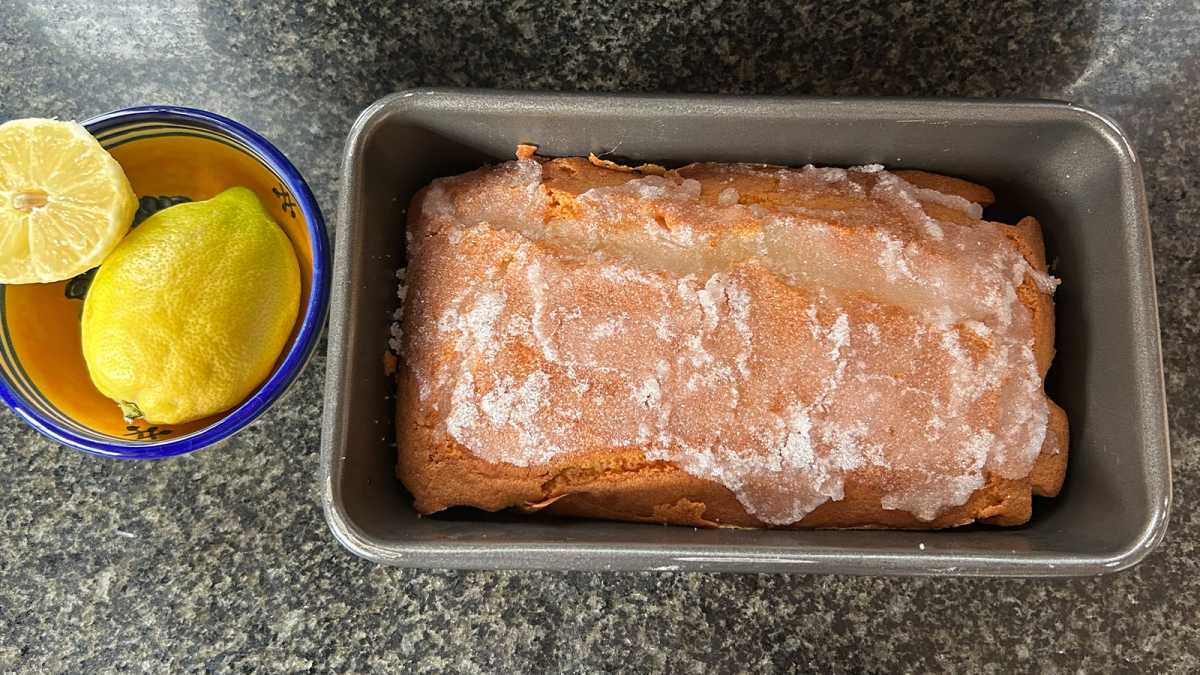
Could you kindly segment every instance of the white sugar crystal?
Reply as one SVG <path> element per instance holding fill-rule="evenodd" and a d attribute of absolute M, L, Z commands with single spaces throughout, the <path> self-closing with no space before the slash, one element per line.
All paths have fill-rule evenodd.
<path fill-rule="evenodd" d="M 677 183 L 664 177 L 651 175 L 630 180 L 621 186 L 614 188 L 593 188 L 580 195 L 577 199 L 603 204 L 608 195 L 622 192 L 631 194 L 641 200 L 656 200 L 660 199 L 677 200 L 693 200 L 699 197 L 701 190 L 701 183 L 693 179 L 686 179 Z"/>
<path fill-rule="evenodd" d="M 572 387 L 576 394 L 581 397 L 591 388 L 591 384 L 586 378 L 582 378 L 578 376 L 576 369 L 573 365 L 568 365 L 566 369 L 567 378 L 572 383 Z M 570 412 L 576 416 L 581 415 L 581 411 L 575 409 Z"/>
<path fill-rule="evenodd" d="M 516 387 L 512 377 L 505 377 L 490 391 L 481 398 L 480 407 L 494 425 L 510 424 L 516 427 L 528 426 L 532 424 L 533 417 L 543 405 L 549 389 L 549 378 L 543 371 L 536 371 L 528 376 L 521 386 Z"/>
<path fill-rule="evenodd" d="M 473 374 L 468 370 L 464 370 L 453 391 L 451 402 L 451 411 L 446 420 L 447 430 L 460 444 L 471 446 L 471 432 L 476 425 L 478 418 L 478 410 L 475 403 Z"/>
<path fill-rule="evenodd" d="M 991 335 L 992 331 L 987 325 L 979 321 L 973 320 L 968 320 L 963 322 L 963 326 L 979 336 L 985 338 Z"/>
<path fill-rule="evenodd" d="M 615 283 L 619 283 L 634 282 L 652 286 L 658 286 L 662 283 L 654 277 L 646 274 L 634 268 L 612 264 L 602 266 L 600 272 L 601 277 L 606 280 Z"/>
<path fill-rule="evenodd" d="M 868 465 L 890 469 L 891 466 L 887 459 L 883 444 L 866 444 L 863 448 L 863 455 Z"/>
<path fill-rule="evenodd" d="M 687 357 L 692 366 L 700 367 L 712 362 L 713 358 L 705 349 L 700 335 L 689 335 L 685 340 L 685 345 L 691 354 Z"/>
<path fill-rule="evenodd" d="M 1046 294 L 1053 295 L 1060 284 L 1061 280 L 1053 276 L 1035 269 L 1030 266 L 1028 272 L 1040 292 Z"/>
<path fill-rule="evenodd" d="M 535 420 L 540 411 L 545 407 L 550 386 L 547 374 L 539 370 L 528 375 L 518 388 L 511 376 L 502 377 L 479 401 L 479 406 L 490 423 L 489 436 L 493 436 L 498 432 L 515 435 L 518 452 L 501 456 L 503 460 L 521 467 L 545 463 L 564 450 L 550 440 L 545 429 Z M 483 456 L 490 456 L 495 451 L 484 437 L 460 442 Z M 478 414 L 477 409 L 474 413 L 477 422 Z"/>
<path fill-rule="evenodd" d="M 735 357 L 735 364 L 738 371 L 743 377 L 748 377 L 750 373 L 748 362 L 753 350 L 753 334 L 749 324 L 751 308 L 750 294 L 736 282 L 732 281 L 726 285 L 725 290 L 732 322 L 742 341 L 742 348 Z"/>
<path fill-rule="evenodd" d="M 866 463 L 865 454 L 862 447 L 863 442 L 869 432 L 867 425 L 860 420 L 852 424 L 826 423 L 821 427 L 821 438 L 823 442 L 830 446 L 829 461 L 832 466 L 845 471 L 853 471 Z"/>
<path fill-rule="evenodd" d="M 507 335 L 515 337 L 522 337 L 529 336 L 531 332 L 531 325 L 529 319 L 522 315 L 518 314 L 513 314 L 509 319 L 505 331 Z"/>
<path fill-rule="evenodd" d="M 990 451 L 996 439 L 995 435 L 986 430 L 980 430 L 971 434 L 964 445 L 962 456 L 967 460 L 967 466 L 963 467 L 970 472 L 979 472 L 985 465 Z"/>
<path fill-rule="evenodd" d="M 441 181 L 434 181 L 427 190 L 422 209 L 422 216 L 428 219 L 435 219 L 439 217 L 451 217 L 456 215 L 453 202 L 444 188 Z"/>
<path fill-rule="evenodd" d="M 817 167 L 811 164 L 804 166 L 801 170 L 802 175 L 814 176 L 822 180 L 827 183 L 835 183 L 847 180 L 847 170 L 834 167 Z"/>
<path fill-rule="evenodd" d="M 895 282 L 905 278 L 915 281 L 915 277 L 904 254 L 904 247 L 901 241 L 892 237 L 881 231 L 877 234 L 877 238 L 883 246 L 878 258 L 878 262 L 889 282 Z"/>
<path fill-rule="evenodd" d="M 916 195 L 916 188 L 896 175 L 883 171 L 878 173 L 878 179 L 871 193 L 874 197 L 882 198 L 885 202 L 889 202 L 902 212 L 911 225 L 921 227 L 932 240 L 940 241 L 944 239 L 944 231 L 939 223 L 927 214 Z M 970 204 L 963 199 L 962 204 Z"/>
<path fill-rule="evenodd" d="M 749 352 L 739 352 L 735 358 L 735 364 L 738 371 L 743 377 L 749 377 L 750 371 L 748 363 L 749 361 Z"/>
<path fill-rule="evenodd" d="M 932 521 L 947 508 L 964 504 L 986 482 L 982 472 L 997 437 L 985 430 L 970 432 L 957 455 L 959 465 L 956 473 L 931 475 L 928 484 L 918 485 L 882 496 L 881 507 L 890 510 L 907 510 L 923 521 Z"/>
<path fill-rule="evenodd" d="M 399 281 L 397 287 L 397 296 L 402 304 L 406 300 L 408 292 L 407 279 L 407 269 L 402 267 L 397 270 L 396 277 Z"/>
<path fill-rule="evenodd" d="M 868 322 L 863 326 L 873 344 L 880 344 L 882 336 L 879 326 L 874 323 Z"/>
<path fill-rule="evenodd" d="M 509 420 L 514 404 L 517 395 L 514 388 L 514 382 L 511 377 L 505 376 L 496 384 L 494 388 L 483 396 L 480 401 L 480 407 L 489 420 L 494 424 L 506 424 Z"/>
<path fill-rule="evenodd" d="M 748 331 L 747 323 L 749 319 L 751 304 L 751 298 L 749 294 L 737 280 L 729 280 L 725 285 L 725 291 L 729 304 L 732 317 L 735 323 L 742 326 Z"/>
<path fill-rule="evenodd" d="M 937 203 L 950 208 L 958 210 L 975 219 L 982 219 L 982 207 L 978 204 L 956 195 L 950 195 L 931 189 L 909 186 L 912 191 L 918 199 Z"/>
<path fill-rule="evenodd" d="M 531 297 L 533 304 L 533 314 L 531 318 L 531 328 L 537 343 L 546 359 L 553 364 L 558 362 L 558 352 L 543 328 L 546 309 L 545 297 L 548 287 L 542 275 L 541 265 L 535 261 L 526 268 L 526 278 L 530 288 Z"/>
<path fill-rule="evenodd" d="M 664 341 L 670 341 L 674 338 L 674 334 L 671 328 L 671 322 L 668 316 L 664 315 L 652 322 L 655 332 L 657 338 Z"/>
<path fill-rule="evenodd" d="M 812 428 L 812 422 L 804 407 L 798 404 L 793 404 L 789 407 L 786 422 L 786 434 L 781 452 L 781 457 L 785 465 L 795 467 L 807 467 L 813 463 L 814 451 L 810 435 Z"/>
<path fill-rule="evenodd" d="M 503 311 L 506 301 L 506 294 L 502 292 L 486 292 L 479 295 L 474 306 L 466 316 L 467 328 L 475 337 L 476 341 L 482 344 L 490 343 L 495 323 Z"/>
<path fill-rule="evenodd" d="M 601 277 L 613 283 L 622 283 L 625 279 L 625 269 L 616 265 L 604 265 L 600 270 Z"/>
<path fill-rule="evenodd" d="M 455 330 L 459 324 L 459 314 L 455 306 L 451 306 L 443 312 L 436 325 L 439 333 L 445 333 Z"/>
<path fill-rule="evenodd" d="M 400 302 L 400 306 L 393 311 L 392 317 L 393 321 L 389 328 L 389 349 L 394 353 L 400 353 L 403 334 L 400 322 L 403 316 L 404 308 L 404 304 L 408 294 L 407 279 L 407 269 L 403 267 L 397 269 L 395 275 L 398 280 L 397 291 L 397 296 Z"/>
<path fill-rule="evenodd" d="M 678 246 L 687 247 L 694 245 L 696 238 L 693 229 L 687 225 L 678 225 L 667 232 L 667 239 Z"/>
<path fill-rule="evenodd" d="M 625 327 L 625 317 L 617 317 L 619 318 L 605 320 L 595 325 L 590 334 L 591 340 L 597 340 L 614 336 L 622 332 Z"/>
<path fill-rule="evenodd" d="M 821 333 L 820 325 L 818 321 L 817 310 L 815 305 L 809 305 L 805 310 L 805 316 L 807 320 L 807 325 L 812 337 L 815 339 L 820 337 Z"/>
<path fill-rule="evenodd" d="M 659 382 L 656 378 L 650 377 L 644 380 L 632 393 L 631 398 L 637 405 L 647 408 L 656 408 L 659 404 L 661 400 L 661 390 Z"/>
<path fill-rule="evenodd" d="M 941 347 L 957 362 L 961 365 L 964 362 L 969 362 L 970 356 L 960 342 L 957 332 L 951 329 L 942 332 L 940 340 Z"/>
<path fill-rule="evenodd" d="M 740 196 L 738 190 L 732 187 L 729 187 L 724 189 L 719 193 L 717 202 L 721 206 L 725 206 L 726 207 L 735 205 L 739 202 Z"/>
<path fill-rule="evenodd" d="M 952 310 L 947 306 L 943 305 L 932 310 L 926 310 L 923 316 L 924 320 L 932 326 L 935 330 L 944 331 L 951 329 L 955 322 L 956 316 Z M 923 329 L 918 335 L 924 337 Z"/>
<path fill-rule="evenodd" d="M 465 316 L 459 316 L 457 327 L 461 336 L 455 347 L 460 351 L 472 350 L 490 356 L 494 355 L 500 347 L 500 341 L 494 339 L 495 325 L 504 309 L 506 302 L 506 294 L 502 292 L 487 291 L 479 294 L 473 306 Z M 439 330 L 443 322 L 439 321 Z"/>
<path fill-rule="evenodd" d="M 829 355 L 830 359 L 838 360 L 841 350 L 849 344 L 850 334 L 849 321 L 848 316 L 841 312 L 833 325 L 826 334 L 827 339 L 831 341 L 832 345 Z"/>
<path fill-rule="evenodd" d="M 648 443 L 652 437 L 649 425 L 641 422 L 638 427 L 637 445 L 644 445 Z"/>
<path fill-rule="evenodd" d="M 695 280 L 695 276 L 690 274 L 681 278 L 676 281 L 676 290 L 680 298 L 686 303 L 700 302 L 696 296 L 697 292 L 693 287 Z"/>
<path fill-rule="evenodd" d="M 710 277 L 703 288 L 695 292 L 704 314 L 706 326 L 709 330 L 715 329 L 719 322 L 721 305 L 725 302 L 725 274 L 717 273 Z"/>
<path fill-rule="evenodd" d="M 401 351 L 401 342 L 403 335 L 403 330 L 398 322 L 393 322 L 389 328 L 390 336 L 388 341 L 389 347 L 393 353 L 398 353 Z"/>
<path fill-rule="evenodd" d="M 626 183 L 626 187 L 630 189 L 643 199 L 652 199 L 665 196 L 667 191 L 666 186 L 667 181 L 661 177 L 655 176 L 649 176 L 639 180 L 632 180 Z"/>

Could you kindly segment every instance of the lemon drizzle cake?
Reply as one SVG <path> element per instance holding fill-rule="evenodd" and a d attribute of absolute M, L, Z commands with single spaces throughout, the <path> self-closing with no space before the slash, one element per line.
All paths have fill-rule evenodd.
<path fill-rule="evenodd" d="M 397 412 L 398 474 L 426 514 L 457 505 L 544 510 L 569 515 L 711 526 L 942 527 L 979 520 L 1012 525 L 1029 519 L 1031 494 L 1054 495 L 1066 467 L 1066 418 L 1042 391 L 1053 348 L 1053 278 L 1047 275 L 1039 225 L 1030 217 L 1013 226 L 981 219 L 992 193 L 978 185 L 922 172 L 888 172 L 876 165 L 847 169 L 698 163 L 670 171 L 649 164 L 634 170 L 586 158 L 542 159 L 524 149 L 516 160 L 433 182 L 410 205 L 404 308 L 392 342 L 400 351 Z"/>

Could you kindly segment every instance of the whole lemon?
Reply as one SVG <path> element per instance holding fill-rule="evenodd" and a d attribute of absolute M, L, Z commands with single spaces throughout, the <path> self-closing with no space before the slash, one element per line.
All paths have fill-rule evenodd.
<path fill-rule="evenodd" d="M 99 269 L 85 299 L 82 321 L 82 347 L 92 381 L 103 394 L 117 401 L 126 417 L 141 417 L 154 424 L 182 423 L 225 411 L 239 404 L 269 375 L 296 321 L 301 293 L 299 265 L 290 241 L 250 190 L 236 186 L 209 200 L 177 205 L 154 214 L 124 238 Z"/>

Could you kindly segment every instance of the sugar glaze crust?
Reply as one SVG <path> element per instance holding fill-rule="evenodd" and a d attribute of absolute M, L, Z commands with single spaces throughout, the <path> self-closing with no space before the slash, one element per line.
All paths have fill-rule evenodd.
<path fill-rule="evenodd" d="M 1066 468 L 1066 418 L 1041 389 L 1053 350 L 1053 278 L 1047 275 L 1039 224 L 1029 217 L 1012 227 L 980 219 L 992 193 L 977 185 L 922 172 L 889 173 L 876 166 L 839 169 L 697 163 L 671 172 L 651 165 L 634 171 L 580 158 L 542 159 L 523 153 L 518 160 L 433 182 L 410 205 L 405 307 L 393 340 L 400 351 L 397 411 L 398 473 L 424 514 L 463 504 L 489 510 L 512 508 L 580 516 L 708 526 L 881 527 L 938 528 L 979 520 L 1007 526 L 1029 520 L 1032 494 L 1056 495 Z"/>

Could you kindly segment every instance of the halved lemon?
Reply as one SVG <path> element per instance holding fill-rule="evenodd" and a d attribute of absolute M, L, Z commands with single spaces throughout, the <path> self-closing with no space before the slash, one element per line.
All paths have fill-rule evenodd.
<path fill-rule="evenodd" d="M 136 197 L 121 167 L 79 123 L 42 119 L 21 119 L 0 124 L 0 284 L 45 283 L 67 279 L 99 265 L 127 233 L 137 208 Z"/>

